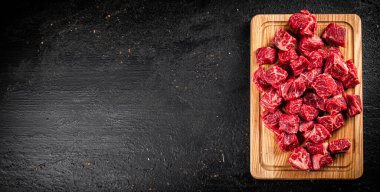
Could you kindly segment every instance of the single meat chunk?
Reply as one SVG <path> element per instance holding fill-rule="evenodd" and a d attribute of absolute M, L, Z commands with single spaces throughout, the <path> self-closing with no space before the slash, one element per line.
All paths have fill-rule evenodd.
<path fill-rule="evenodd" d="M 276 49 L 269 47 L 262 47 L 257 49 L 256 56 L 257 63 L 260 65 L 265 64 L 273 64 L 275 62 L 276 58 Z"/>
<path fill-rule="evenodd" d="M 304 95 L 303 99 L 303 103 L 307 105 L 313 106 L 315 108 L 320 110 L 325 111 L 325 99 L 321 97 L 314 93 L 308 92 Z"/>
<path fill-rule="evenodd" d="M 333 77 L 337 79 L 342 80 L 346 77 L 349 71 L 349 70 L 344 60 L 336 54 L 330 54 L 326 60 L 325 65 L 324 72 L 329 74 Z"/>
<path fill-rule="evenodd" d="M 322 155 L 329 154 L 328 149 L 328 144 L 327 142 L 321 143 L 317 143 L 307 142 L 306 144 L 306 148 L 307 150 L 311 155 L 322 154 Z"/>
<path fill-rule="evenodd" d="M 324 167 L 329 164 L 333 163 L 333 160 L 330 154 L 328 153 L 323 155 L 321 154 L 317 154 L 312 156 L 312 160 L 313 170 L 318 170 Z"/>
<path fill-rule="evenodd" d="M 279 129 L 285 132 L 290 133 L 297 133 L 299 129 L 300 120 L 298 116 L 297 115 L 285 114 L 281 114 L 280 118 L 279 119 Z"/>
<path fill-rule="evenodd" d="M 319 112 L 316 108 L 312 107 L 313 106 L 303 104 L 299 112 L 299 116 L 303 119 L 307 121 L 311 121 L 317 117 Z"/>
<path fill-rule="evenodd" d="M 261 98 L 260 103 L 260 104 L 264 109 L 269 111 L 270 112 L 274 113 L 278 106 L 282 103 L 283 99 L 278 93 L 276 89 L 275 88 L 271 88 L 267 90 Z"/>
<path fill-rule="evenodd" d="M 344 57 L 342 53 L 338 47 L 331 47 L 327 49 L 325 49 L 325 53 L 327 54 L 324 55 L 324 59 L 328 59 L 326 58 L 331 54 L 336 54 L 342 58 L 343 59 Z"/>
<path fill-rule="evenodd" d="M 308 66 L 310 63 L 304 56 L 300 56 L 298 59 L 292 60 L 290 62 L 290 66 L 293 72 L 293 75 L 296 76 L 300 75 Z"/>
<path fill-rule="evenodd" d="M 285 70 L 277 66 L 274 66 L 272 67 L 266 71 L 265 77 L 265 81 L 271 85 L 276 88 L 287 78 L 288 74 Z"/>
<path fill-rule="evenodd" d="M 300 124 L 299 131 L 302 132 L 308 131 L 313 129 L 314 125 L 314 121 L 310 121 L 308 122 L 303 122 Z"/>
<path fill-rule="evenodd" d="M 333 125 L 333 130 L 331 131 L 334 131 L 344 126 L 345 124 L 344 118 L 342 114 L 341 113 L 337 113 L 339 114 L 332 115 Z"/>
<path fill-rule="evenodd" d="M 360 82 L 358 78 L 357 70 L 352 60 L 348 60 L 347 59 L 346 64 L 349 70 L 348 75 L 345 76 L 342 80 L 342 82 L 344 86 L 346 89 L 355 87 L 356 85 L 360 84 Z"/>
<path fill-rule="evenodd" d="M 295 79 L 288 79 L 285 83 L 281 84 L 279 89 L 280 91 L 281 96 L 286 100 L 293 100 L 301 97 L 303 93 L 304 93 L 306 89 L 306 85 L 304 80 L 302 78 L 299 78 Z"/>
<path fill-rule="evenodd" d="M 328 74 L 319 74 L 315 79 L 312 84 L 312 86 L 315 90 L 317 94 L 321 97 L 327 97 L 331 96 L 333 92 L 337 89 L 337 86 L 333 78 Z"/>
<path fill-rule="evenodd" d="M 306 56 L 310 56 L 309 55 L 312 51 L 316 51 L 324 46 L 324 44 L 321 38 L 315 35 L 311 37 L 302 37 L 299 43 L 298 44 L 298 50 L 303 54 Z"/>
<path fill-rule="evenodd" d="M 331 135 L 329 132 L 323 125 L 319 124 L 314 124 L 314 126 L 312 130 L 308 131 L 305 132 L 303 136 L 305 137 L 306 141 L 310 141 L 314 143 L 321 143 L 325 141 L 327 139 L 331 137 Z"/>
<path fill-rule="evenodd" d="M 312 169 L 311 159 L 310 158 L 310 154 L 302 147 L 298 147 L 294 149 L 291 154 L 288 161 L 293 168 L 303 170 L 308 170 Z"/>
<path fill-rule="evenodd" d="M 333 97 L 326 100 L 325 105 L 326 111 L 330 113 L 328 114 L 334 115 L 340 113 L 342 111 L 347 109 L 347 105 L 345 99 L 342 95 L 337 95 Z"/>
<path fill-rule="evenodd" d="M 361 99 L 359 95 L 354 95 L 344 94 L 345 99 L 347 104 L 348 112 L 349 116 L 354 116 L 362 112 L 362 106 Z"/>
<path fill-rule="evenodd" d="M 330 44 L 336 45 L 338 46 L 345 47 L 346 31 L 347 30 L 343 27 L 335 23 L 330 23 L 325 29 L 324 33 L 322 34 L 322 38 L 327 42 Z"/>
<path fill-rule="evenodd" d="M 260 117 L 263 122 L 265 125 L 267 127 L 271 129 L 278 129 L 279 125 L 279 117 L 281 116 L 282 112 L 279 110 L 277 110 L 273 113 L 272 113 L 268 111 L 264 111 Z"/>
<path fill-rule="evenodd" d="M 279 147 L 282 151 L 290 151 L 295 148 L 299 145 L 299 142 L 297 137 L 296 134 L 290 134 L 283 132 L 276 138 L 277 143 Z"/>
<path fill-rule="evenodd" d="M 317 118 L 317 122 L 323 125 L 330 133 L 340 128 L 344 125 L 344 119 L 342 115 L 343 114 L 337 113 L 339 114 L 331 115 L 327 115 L 320 117 Z"/>
<path fill-rule="evenodd" d="M 294 100 L 288 101 L 284 107 L 284 108 L 287 113 L 294 114 L 298 114 L 302 105 L 302 98 L 298 98 L 300 99 L 296 99 Z"/>
<path fill-rule="evenodd" d="M 351 145 L 351 144 L 350 140 L 346 139 L 336 139 L 338 140 L 331 141 L 329 144 L 329 149 L 332 154 L 340 153 L 345 152 L 346 152 L 350 149 Z"/>
<path fill-rule="evenodd" d="M 315 79 L 317 75 L 321 74 L 322 70 L 322 68 L 316 68 L 314 69 L 313 69 L 309 71 L 304 71 L 306 72 L 301 73 L 299 77 L 304 79 L 304 80 L 306 84 L 306 88 L 312 88 L 311 85 L 312 83 Z"/>
<path fill-rule="evenodd" d="M 280 63 L 287 64 L 289 64 L 291 60 L 294 60 L 298 58 L 299 57 L 297 53 L 294 49 L 291 49 L 287 51 L 281 51 L 281 49 L 278 53 L 278 56 Z"/>
<path fill-rule="evenodd" d="M 253 82 L 257 87 L 260 92 L 262 92 L 269 88 L 270 87 L 270 83 L 269 85 L 265 80 L 265 75 L 266 73 L 262 67 L 260 67 L 254 72 L 253 79 L 252 77 L 253 81 Z"/>
<path fill-rule="evenodd" d="M 296 46 L 297 40 L 286 31 L 283 29 L 279 29 L 276 33 L 274 37 L 271 42 L 272 44 L 280 50 L 285 51 L 287 51 L 294 48 Z"/>
<path fill-rule="evenodd" d="M 295 34 L 301 35 L 304 36 L 313 36 L 317 28 L 317 22 L 315 16 L 310 13 L 310 12 L 306 10 L 302 10 L 299 12 L 294 14 L 289 18 L 288 23 L 288 24 L 294 33 Z"/>
<path fill-rule="evenodd" d="M 310 63 L 308 66 L 308 70 L 311 70 L 317 68 L 321 68 L 323 67 L 324 55 L 322 54 L 325 54 L 321 52 L 324 51 L 322 49 L 319 49 L 315 51 L 311 51 L 308 55 L 307 57 Z M 319 51 L 321 50 L 322 50 L 323 51 Z"/>
<path fill-rule="evenodd" d="M 344 93 L 344 88 L 342 82 L 338 80 L 335 80 L 335 82 L 337 85 L 337 89 L 333 92 L 332 96 L 340 95 Z"/>

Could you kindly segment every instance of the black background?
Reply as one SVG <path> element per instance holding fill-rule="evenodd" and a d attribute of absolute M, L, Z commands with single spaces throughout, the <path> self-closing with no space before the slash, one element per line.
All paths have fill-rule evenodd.
<path fill-rule="evenodd" d="M 238 190 L 269 191 L 273 190 L 292 191 L 374 191 L 380 187 L 375 178 L 379 172 L 379 116 L 380 112 L 379 53 L 380 38 L 379 3 L 371 0 L 355 1 L 246 1 L 242 2 L 220 1 L 173 1 L 169 3 L 154 1 L 42 1 L 36 2 L 15 0 L 9 5 L 1 4 L 0 57 L 1 68 L 0 81 L 0 191 L 49 191 L 54 190 L 93 191 L 97 190 L 128 191 L 233 191 Z M 254 180 L 249 174 L 249 23 L 252 15 L 269 13 L 292 13 L 305 8 L 314 13 L 355 13 L 361 16 L 363 33 L 364 133 L 364 174 L 361 179 L 350 181 L 266 181 Z"/>

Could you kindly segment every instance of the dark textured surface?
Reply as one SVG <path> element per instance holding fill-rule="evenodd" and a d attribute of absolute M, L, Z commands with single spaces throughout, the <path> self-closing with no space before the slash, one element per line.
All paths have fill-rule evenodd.
<path fill-rule="evenodd" d="M 243 190 L 266 191 L 274 190 L 307 191 L 374 191 L 380 187 L 375 176 L 380 170 L 379 162 L 380 84 L 379 49 L 380 41 L 379 2 L 369 1 L 250 1 L 246 3 L 210 1 L 164 3 L 144 1 L 135 2 L 119 1 L 74 1 L 58 2 L 46 1 L 37 3 L 13 1 L 13 5 L 1 5 L 0 58 L 0 191 L 49 191 L 53 190 L 92 191 L 100 190 L 113 191 L 166 191 L 170 190 L 191 191 L 226 191 Z M 260 13 L 293 13 L 304 7 L 314 13 L 355 13 L 361 16 L 363 32 L 364 124 L 365 171 L 362 178 L 352 181 L 262 181 L 251 179 L 249 169 L 249 22 L 251 17 Z"/>

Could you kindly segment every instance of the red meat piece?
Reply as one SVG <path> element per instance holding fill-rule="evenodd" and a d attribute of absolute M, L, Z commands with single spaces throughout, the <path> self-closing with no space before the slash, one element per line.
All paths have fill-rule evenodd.
<path fill-rule="evenodd" d="M 303 104 L 299 112 L 299 116 L 303 119 L 307 121 L 311 121 L 317 117 L 319 112 L 317 109 L 309 105 L 307 105 Z"/>
<path fill-rule="evenodd" d="M 356 85 L 360 84 L 360 82 L 358 78 L 357 70 L 352 60 L 348 60 L 347 59 L 346 64 L 349 70 L 348 75 L 344 76 L 346 77 L 342 79 L 342 82 L 344 86 L 346 89 L 355 87 Z"/>
<path fill-rule="evenodd" d="M 294 100 L 288 101 L 284 107 L 284 108 L 287 113 L 294 114 L 298 114 L 302 105 L 302 98 L 298 98 L 300 99 L 296 99 Z"/>
<path fill-rule="evenodd" d="M 310 141 L 316 143 L 321 143 L 325 141 L 327 139 L 331 137 L 331 134 L 329 132 L 323 125 L 319 124 L 314 124 L 314 125 L 313 129 L 304 133 L 304 138 L 305 136 L 306 141 Z"/>
<path fill-rule="evenodd" d="M 343 115 L 341 113 L 337 113 L 339 114 L 332 115 L 333 125 L 333 130 L 331 131 L 334 131 L 344 126 L 345 123 Z"/>
<path fill-rule="evenodd" d="M 303 170 L 308 170 L 312 169 L 311 159 L 310 158 L 310 154 L 302 147 L 296 147 L 292 152 L 288 160 L 288 161 L 293 168 Z"/>
<path fill-rule="evenodd" d="M 333 92 L 332 96 L 340 95 L 344 93 L 344 88 L 342 82 L 338 80 L 335 80 L 335 82 L 337 85 L 337 89 Z"/>
<path fill-rule="evenodd" d="M 329 53 L 328 49 L 318 49 L 317 51 L 319 52 L 323 59 L 324 62 L 327 57 Z"/>
<path fill-rule="evenodd" d="M 315 35 L 311 37 L 302 37 L 299 43 L 298 44 L 298 50 L 303 54 L 306 56 L 310 56 L 308 55 L 313 51 L 315 51 L 322 48 L 324 45 L 324 44 L 321 38 Z"/>
<path fill-rule="evenodd" d="M 311 155 L 322 154 L 322 155 L 329 154 L 328 149 L 328 144 L 327 142 L 321 143 L 317 143 L 307 142 L 306 145 L 305 144 L 307 150 Z"/>
<path fill-rule="evenodd" d="M 289 19 L 288 24 L 294 33 L 294 34 L 298 34 L 304 36 L 313 36 L 317 28 L 317 24 L 315 16 L 310 13 L 309 11 L 305 10 L 301 10 L 301 11 L 292 15 L 291 16 Z"/>
<path fill-rule="evenodd" d="M 344 60 L 336 54 L 330 54 L 326 60 L 325 65 L 324 72 L 329 74 L 333 77 L 337 79 L 342 80 L 346 77 L 349 71 L 349 70 Z"/>
<path fill-rule="evenodd" d="M 312 121 L 308 121 L 310 122 L 304 122 L 300 124 L 299 131 L 303 132 L 307 131 L 312 130 L 314 126 L 314 122 Z"/>
<path fill-rule="evenodd" d="M 268 128 L 272 131 L 277 135 L 278 135 L 282 132 L 278 129 L 279 125 L 279 117 L 281 116 L 282 112 L 279 110 L 277 110 L 273 113 L 272 113 L 268 111 L 264 111 L 260 117 L 263 122 L 267 128 Z"/>
<path fill-rule="evenodd" d="M 338 129 L 344 125 L 344 119 L 342 115 L 343 114 L 337 113 L 339 114 L 331 115 L 327 115 L 320 117 L 317 118 L 317 122 L 323 125 L 330 133 Z"/>
<path fill-rule="evenodd" d="M 314 69 L 313 69 L 309 71 L 304 71 L 306 72 L 301 73 L 299 77 L 304 79 L 304 80 L 306 84 L 306 88 L 312 88 L 311 85 L 312 83 L 315 79 L 317 75 L 321 74 L 322 70 L 322 68 L 316 68 Z"/>
<path fill-rule="evenodd" d="M 276 58 L 276 49 L 269 47 L 262 47 L 257 49 L 256 56 L 257 63 L 260 65 L 265 64 L 273 64 L 275 62 Z"/>
<path fill-rule="evenodd" d="M 304 95 L 303 99 L 303 103 L 307 105 L 313 106 L 315 108 L 320 110 L 325 111 L 325 99 L 321 97 L 314 93 L 308 92 Z"/>
<path fill-rule="evenodd" d="M 301 97 L 305 90 L 306 90 L 306 86 L 305 82 L 302 78 L 298 78 L 296 79 L 289 79 L 284 83 L 280 85 L 279 90 L 283 98 L 288 101 L 289 100 L 293 100 Z"/>
<path fill-rule="evenodd" d="M 342 111 L 347 109 L 347 105 L 345 99 L 342 95 L 337 95 L 333 97 L 326 100 L 325 105 L 326 111 L 330 113 L 328 114 L 334 115 L 340 113 Z"/>
<path fill-rule="evenodd" d="M 270 87 L 270 86 L 265 80 L 265 75 L 266 73 L 262 67 L 259 67 L 254 73 L 253 77 L 252 80 L 253 78 L 253 82 L 257 87 L 260 92 L 262 92 L 266 90 L 266 89 Z"/>
<path fill-rule="evenodd" d="M 278 106 L 282 103 L 283 99 L 278 93 L 276 89 L 275 88 L 271 88 L 267 90 L 261 98 L 260 103 L 260 104 L 264 109 L 269 111 L 270 112 L 274 113 Z"/>
<path fill-rule="evenodd" d="M 276 138 L 277 143 L 279 147 L 282 151 L 290 151 L 295 148 L 299 145 L 299 142 L 297 137 L 296 134 L 290 134 L 283 132 Z"/>
<path fill-rule="evenodd" d="M 328 153 L 323 155 L 321 154 L 317 154 L 312 156 L 312 160 L 313 170 L 317 170 L 322 169 L 320 168 L 327 166 L 325 165 L 333 163 L 333 160 L 330 154 Z"/>
<path fill-rule="evenodd" d="M 330 54 L 336 54 L 342 58 L 343 59 L 344 57 L 342 53 L 338 47 L 331 47 L 327 49 L 325 49 L 325 53 L 326 53 L 324 57 L 326 60 L 327 58 Z"/>
<path fill-rule="evenodd" d="M 285 114 L 281 114 L 281 115 L 279 119 L 279 129 L 285 132 L 290 133 L 297 133 L 299 128 L 300 120 L 298 116 L 297 115 Z"/>
<path fill-rule="evenodd" d="M 326 28 L 322 36 L 323 39 L 330 44 L 336 45 L 338 46 L 345 47 L 346 31 L 347 30 L 343 27 L 335 23 L 330 23 Z"/>
<path fill-rule="evenodd" d="M 312 84 L 312 86 L 315 90 L 317 94 L 321 97 L 329 97 L 337 88 L 337 86 L 333 78 L 328 74 L 319 74 L 315 79 Z"/>
<path fill-rule="evenodd" d="M 350 140 L 346 139 L 336 139 L 338 140 L 331 141 L 329 144 L 329 149 L 332 154 L 340 153 L 345 152 L 346 152 L 350 149 L 351 145 L 351 144 Z"/>
<path fill-rule="evenodd" d="M 292 60 L 290 62 L 290 66 L 293 72 L 293 75 L 296 76 L 300 75 L 308 66 L 310 63 L 304 56 L 300 56 L 298 59 Z"/>
<path fill-rule="evenodd" d="M 324 55 L 323 55 L 322 51 L 319 51 L 322 49 L 318 49 L 320 50 L 313 51 L 309 53 L 307 57 L 310 63 L 308 66 L 308 70 L 311 70 L 317 68 L 322 68 L 323 66 Z"/>
<path fill-rule="evenodd" d="M 280 63 L 287 64 L 289 64 L 290 61 L 298 58 L 299 57 L 297 53 L 294 49 L 291 49 L 287 51 L 281 51 L 281 49 L 278 53 L 278 56 Z"/>
<path fill-rule="evenodd" d="M 277 66 L 274 66 L 272 67 L 266 71 L 265 77 L 265 81 L 271 85 L 276 88 L 287 78 L 288 74 L 285 70 Z"/>
<path fill-rule="evenodd" d="M 361 99 L 359 95 L 353 95 L 345 94 L 344 96 L 347 104 L 348 112 L 349 116 L 354 116 L 362 112 L 362 106 Z"/>
<path fill-rule="evenodd" d="M 272 39 L 271 43 L 280 50 L 285 51 L 287 51 L 294 48 L 297 42 L 296 38 L 295 38 L 288 33 L 288 32 L 283 29 L 279 29 L 276 33 L 273 39 Z"/>

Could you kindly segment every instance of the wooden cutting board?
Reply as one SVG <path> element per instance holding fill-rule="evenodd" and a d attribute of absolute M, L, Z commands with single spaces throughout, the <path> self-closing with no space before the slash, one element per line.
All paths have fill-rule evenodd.
<path fill-rule="evenodd" d="M 352 148 L 345 154 L 339 154 L 334 159 L 334 163 L 318 171 L 301 171 L 291 168 L 288 162 L 289 153 L 281 152 L 276 145 L 274 134 L 265 127 L 259 117 L 263 110 L 260 108 L 259 101 L 261 96 L 251 80 L 250 87 L 250 171 L 253 177 L 257 179 L 355 179 L 360 177 L 363 173 L 363 113 L 350 118 L 345 121 L 345 126 L 334 132 L 330 140 L 341 138 L 349 138 L 352 142 Z M 354 14 L 315 14 L 318 24 L 317 35 L 321 35 L 326 26 L 331 22 L 338 23 L 346 28 L 346 48 L 340 48 L 344 55 L 345 61 L 352 58 L 358 70 L 359 81 L 362 82 L 362 49 L 361 20 L 359 16 Z M 250 75 L 252 77 L 255 70 L 259 67 L 256 61 L 256 51 L 258 47 L 268 46 L 278 28 L 288 28 L 287 23 L 290 14 L 269 14 L 267 15 L 257 15 L 252 18 L 250 32 Z M 353 89 L 346 90 L 346 92 L 351 94 L 355 93 L 362 97 L 362 83 Z M 269 68 L 271 64 L 264 67 Z"/>

